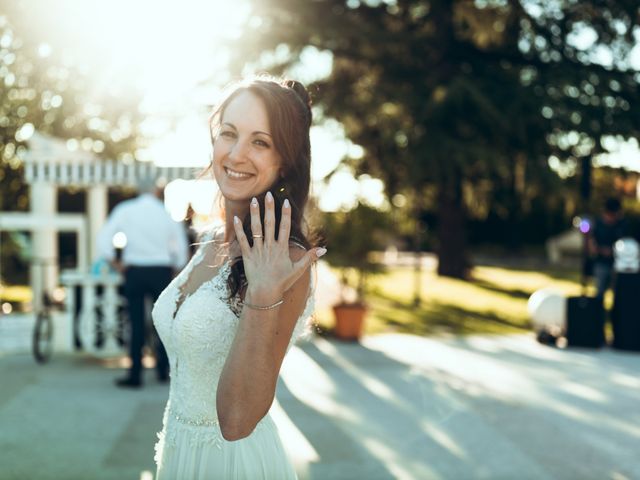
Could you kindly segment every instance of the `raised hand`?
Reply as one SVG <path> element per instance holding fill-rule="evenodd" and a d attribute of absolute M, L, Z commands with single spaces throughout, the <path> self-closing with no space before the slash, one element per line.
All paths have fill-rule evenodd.
<path fill-rule="evenodd" d="M 253 246 L 250 246 L 239 218 L 234 216 L 234 230 L 241 250 L 248 287 L 245 298 L 250 298 L 252 302 L 276 302 L 282 299 L 284 292 L 288 290 L 312 263 L 327 252 L 325 248 L 315 248 L 310 250 L 295 263 L 291 261 L 289 253 L 289 239 L 291 223 L 291 208 L 288 200 L 284 200 L 278 236 L 276 241 L 275 234 L 275 215 L 274 200 L 272 195 L 269 191 L 265 196 L 264 239 L 262 233 L 262 226 L 257 198 L 252 199 L 250 206 L 251 228 L 253 236 Z"/>

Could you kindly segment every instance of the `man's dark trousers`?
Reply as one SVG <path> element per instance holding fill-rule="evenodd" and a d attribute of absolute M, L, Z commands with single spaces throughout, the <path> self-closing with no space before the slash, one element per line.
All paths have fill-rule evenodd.
<path fill-rule="evenodd" d="M 128 309 L 131 328 L 130 349 L 130 355 L 132 366 L 129 373 L 132 380 L 142 381 L 142 351 L 145 341 L 145 321 L 144 300 L 148 295 L 154 303 L 160 294 L 172 280 L 173 270 L 168 266 L 129 266 L 125 272 L 124 294 L 128 303 Z M 169 367 L 166 351 L 159 337 L 156 342 L 156 366 L 158 377 L 166 379 Z"/>

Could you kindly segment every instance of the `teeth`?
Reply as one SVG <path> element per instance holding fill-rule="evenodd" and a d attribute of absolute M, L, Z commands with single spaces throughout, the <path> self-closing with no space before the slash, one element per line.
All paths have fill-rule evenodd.
<path fill-rule="evenodd" d="M 228 168 L 225 168 L 227 175 L 233 178 L 246 178 L 251 176 L 250 174 L 239 172 L 234 171 Z"/>

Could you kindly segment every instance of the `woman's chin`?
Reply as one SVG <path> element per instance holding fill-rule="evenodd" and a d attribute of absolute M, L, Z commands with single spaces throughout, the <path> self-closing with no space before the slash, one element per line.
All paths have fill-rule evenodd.
<path fill-rule="evenodd" d="M 233 201 L 242 201 L 246 200 L 248 203 L 254 196 L 258 196 L 266 192 L 270 185 L 269 178 L 265 179 L 261 178 L 259 179 L 254 176 L 244 179 L 235 179 L 229 178 L 226 174 L 222 176 L 222 181 L 218 181 L 216 177 L 216 182 L 221 193 L 226 200 Z"/>
<path fill-rule="evenodd" d="M 259 193 L 255 189 L 251 188 L 235 186 L 223 185 L 225 186 L 220 186 L 220 190 L 223 196 L 226 200 L 233 201 L 246 201 L 248 202 L 255 196 Z"/>

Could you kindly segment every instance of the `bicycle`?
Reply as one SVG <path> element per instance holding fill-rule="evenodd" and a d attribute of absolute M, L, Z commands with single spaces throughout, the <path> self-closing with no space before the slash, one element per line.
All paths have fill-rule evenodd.
<path fill-rule="evenodd" d="M 37 314 L 33 334 L 32 349 L 35 360 L 39 363 L 45 363 L 49 361 L 52 353 L 53 325 L 50 309 L 53 303 L 45 292 L 43 296 L 44 305 L 41 311 Z"/>
<path fill-rule="evenodd" d="M 36 362 L 42 364 L 49 361 L 51 357 L 53 349 L 53 328 L 52 311 L 55 303 L 47 291 L 44 272 L 44 267 L 55 263 L 51 261 L 37 260 L 33 260 L 32 264 L 41 266 L 41 278 L 43 289 L 41 303 L 37 308 L 36 316 L 32 338 L 32 352 Z"/>

